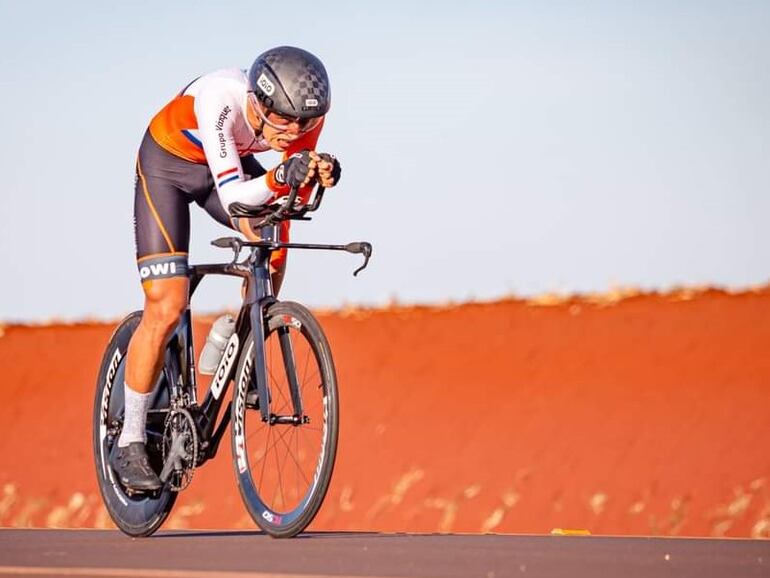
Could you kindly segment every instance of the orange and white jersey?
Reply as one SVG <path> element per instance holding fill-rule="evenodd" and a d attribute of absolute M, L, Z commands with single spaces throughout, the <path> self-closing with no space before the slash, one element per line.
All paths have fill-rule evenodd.
<path fill-rule="evenodd" d="M 256 135 L 246 118 L 248 82 L 245 72 L 239 69 L 224 69 L 199 77 L 186 87 L 152 119 L 149 130 L 154 140 L 167 152 L 190 162 L 198 164 L 207 164 L 212 174 L 221 203 L 226 210 L 233 201 L 257 206 L 269 202 L 278 190 L 271 174 L 254 179 L 244 174 L 240 158 L 246 155 L 266 151 L 271 148 L 261 137 Z M 315 148 L 323 123 L 292 143 L 284 155 L 284 159 L 299 150 Z"/>

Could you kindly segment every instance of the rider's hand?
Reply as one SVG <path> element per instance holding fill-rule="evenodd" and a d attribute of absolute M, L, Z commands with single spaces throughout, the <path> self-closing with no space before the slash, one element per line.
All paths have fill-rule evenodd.
<path fill-rule="evenodd" d="M 276 167 L 273 171 L 273 179 L 280 185 L 285 185 L 291 187 L 303 187 L 309 185 L 315 178 L 318 161 L 312 156 L 315 154 L 307 150 L 303 150 L 292 155 Z"/>
<path fill-rule="evenodd" d="M 318 174 L 318 180 L 321 186 L 327 188 L 332 187 L 338 183 L 341 175 L 341 167 L 338 159 L 333 155 L 326 153 L 317 153 L 313 151 L 310 156 L 317 162 Z"/>

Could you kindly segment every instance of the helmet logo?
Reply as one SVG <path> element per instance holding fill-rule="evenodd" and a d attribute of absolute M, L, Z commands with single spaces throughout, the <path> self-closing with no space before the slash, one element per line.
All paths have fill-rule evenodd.
<path fill-rule="evenodd" d="M 272 96 L 275 90 L 274 84 L 266 77 L 264 73 L 262 73 L 257 80 L 257 84 L 262 91 L 268 96 Z"/>
<path fill-rule="evenodd" d="M 309 98 L 305 100 L 305 106 L 308 107 L 317 107 L 318 105 L 318 100 L 314 98 Z"/>

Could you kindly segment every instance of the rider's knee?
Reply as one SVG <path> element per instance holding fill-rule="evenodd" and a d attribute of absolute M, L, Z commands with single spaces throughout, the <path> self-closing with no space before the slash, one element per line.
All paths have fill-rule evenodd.
<path fill-rule="evenodd" d="M 150 287 L 145 287 L 145 306 L 142 320 L 162 330 L 168 330 L 174 327 L 187 307 L 187 283 L 155 283 Z"/>

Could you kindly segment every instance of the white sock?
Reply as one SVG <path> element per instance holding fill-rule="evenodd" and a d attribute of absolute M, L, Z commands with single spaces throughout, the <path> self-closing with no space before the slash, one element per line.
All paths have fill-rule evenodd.
<path fill-rule="evenodd" d="M 146 424 L 147 412 L 151 400 L 152 392 L 144 394 L 135 391 L 126 383 L 124 384 L 125 398 L 125 414 L 123 428 L 118 443 L 118 447 L 125 447 L 131 443 L 136 442 L 146 443 Z"/>

